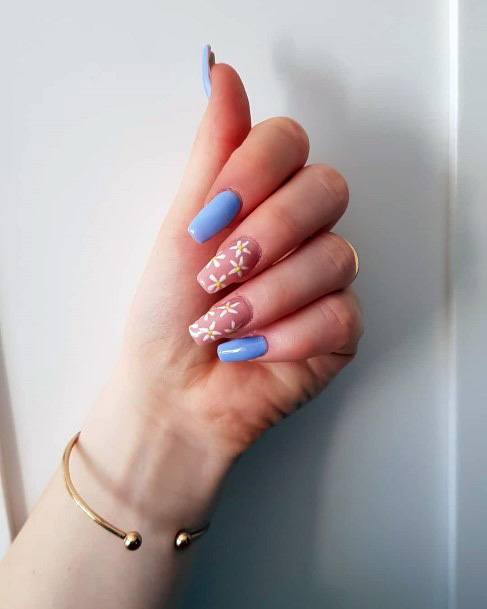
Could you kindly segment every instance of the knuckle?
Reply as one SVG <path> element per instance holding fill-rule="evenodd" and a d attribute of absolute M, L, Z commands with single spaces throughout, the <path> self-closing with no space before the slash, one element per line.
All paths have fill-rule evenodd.
<path fill-rule="evenodd" d="M 270 225 L 274 226 L 281 239 L 291 243 L 295 239 L 295 235 L 300 232 L 300 218 L 292 213 L 291 213 L 289 209 L 277 205 L 275 206 L 270 206 L 268 210 Z"/>
<path fill-rule="evenodd" d="M 317 341 L 315 336 L 305 335 L 294 338 L 292 346 L 292 351 L 296 360 L 304 360 L 316 353 L 317 349 Z"/>
<path fill-rule="evenodd" d="M 343 278 L 347 280 L 352 280 L 355 275 L 355 255 L 347 241 L 335 233 L 326 233 L 324 240 L 324 253 L 328 260 L 336 270 L 340 278 Z"/>
<path fill-rule="evenodd" d="M 326 299 L 321 306 L 323 312 L 333 325 L 335 338 L 337 345 L 337 350 L 344 349 L 357 341 L 362 331 L 362 321 L 355 308 L 350 305 L 345 299 L 342 298 Z"/>
<path fill-rule="evenodd" d="M 301 147 L 307 153 L 309 149 L 309 139 L 305 130 L 298 122 L 291 118 L 287 117 L 274 117 L 266 120 L 267 125 L 279 131 L 286 139 L 291 140 L 293 144 Z"/>
<path fill-rule="evenodd" d="M 331 196 L 336 203 L 344 213 L 349 201 L 349 188 L 346 179 L 334 168 L 325 164 L 314 164 L 308 166 L 308 171 L 310 171 L 325 190 L 327 195 Z"/>

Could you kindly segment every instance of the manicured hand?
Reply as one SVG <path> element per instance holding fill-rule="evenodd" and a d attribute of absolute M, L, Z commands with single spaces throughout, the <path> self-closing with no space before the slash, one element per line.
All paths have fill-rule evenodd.
<path fill-rule="evenodd" d="M 203 77 L 209 100 L 178 195 L 164 221 L 130 316 L 123 357 L 125 369 L 135 369 L 151 397 L 151 416 L 171 417 L 185 433 L 204 435 L 218 451 L 234 456 L 240 453 L 264 431 L 321 390 L 354 356 L 362 331 L 360 310 L 350 286 L 359 268 L 355 251 L 345 239 L 330 231 L 348 207 L 347 183 L 335 169 L 321 164 L 306 166 L 309 147 L 308 138 L 302 127 L 290 118 L 271 118 L 251 128 L 247 96 L 238 74 L 227 64 L 213 64 L 213 55 L 206 47 L 203 62 Z"/>
<path fill-rule="evenodd" d="M 106 609 L 176 607 L 177 588 L 192 550 L 178 545 L 182 529 L 191 543 L 191 531 L 206 529 L 217 493 L 234 459 L 264 431 L 313 396 L 354 357 L 362 329 L 358 303 L 350 287 L 359 268 L 355 252 L 348 242 L 330 231 L 347 208 L 347 184 L 337 171 L 325 165 L 306 166 L 309 139 L 303 129 L 290 118 L 271 118 L 251 128 L 247 96 L 238 75 L 229 65 L 213 64 L 211 51 L 206 47 L 203 64 L 204 86 L 210 97 L 178 195 L 164 221 L 130 313 L 120 357 L 107 384 L 89 414 L 69 460 L 70 475 L 81 496 L 97 513 L 116 525 L 123 540 L 127 531 L 137 531 L 137 552 L 127 552 L 121 539 L 96 525 L 66 493 L 63 466 L 59 465 L 47 488 L 12 547 L 0 573 L 0 606 L 19 608 L 102 606 Z"/>

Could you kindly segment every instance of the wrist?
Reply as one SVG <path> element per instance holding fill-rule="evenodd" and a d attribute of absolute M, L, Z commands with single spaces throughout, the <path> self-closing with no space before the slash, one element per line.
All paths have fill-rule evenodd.
<path fill-rule="evenodd" d="M 119 527 L 160 534 L 175 534 L 180 528 L 197 528 L 207 521 L 218 490 L 232 461 L 213 449 L 211 439 L 206 437 L 203 429 L 192 429 L 192 423 L 183 418 L 184 409 L 175 404 L 159 404 L 154 408 L 149 397 L 142 392 L 139 387 L 119 378 L 108 385 L 82 427 L 80 437 L 71 457 L 70 468 L 73 481 L 79 492 L 91 507 Z"/>

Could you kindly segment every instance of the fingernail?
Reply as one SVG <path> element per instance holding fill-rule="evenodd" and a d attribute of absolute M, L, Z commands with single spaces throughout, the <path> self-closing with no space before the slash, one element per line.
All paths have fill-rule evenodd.
<path fill-rule="evenodd" d="M 233 362 L 244 361 L 254 359 L 263 355 L 267 352 L 268 347 L 266 339 L 262 336 L 253 336 L 229 341 L 225 343 L 218 345 L 217 353 L 220 360 L 226 362 Z"/>
<path fill-rule="evenodd" d="M 239 297 L 234 297 L 211 307 L 209 311 L 195 322 L 189 326 L 189 332 L 191 336 L 197 344 L 204 344 L 214 342 L 230 335 L 247 324 L 251 318 L 251 311 L 249 306 L 243 298 Z"/>
<path fill-rule="evenodd" d="M 204 290 L 210 293 L 215 293 L 226 286 L 230 285 L 243 278 L 254 268 L 260 258 L 261 252 L 259 245 L 252 239 L 247 237 L 243 237 L 235 240 L 227 247 L 217 252 L 197 275 L 197 280 Z"/>
<path fill-rule="evenodd" d="M 194 218 L 188 227 L 188 231 L 192 238 L 199 243 L 203 243 L 215 235 L 231 223 L 240 210 L 241 204 L 240 198 L 237 194 L 230 190 L 226 190 L 217 194 L 211 201 L 206 204 Z"/>
<path fill-rule="evenodd" d="M 202 76 L 203 86 L 205 93 L 208 98 L 211 96 L 211 68 L 215 62 L 215 56 L 211 49 L 211 45 L 206 45 L 203 47 L 202 58 Z"/>

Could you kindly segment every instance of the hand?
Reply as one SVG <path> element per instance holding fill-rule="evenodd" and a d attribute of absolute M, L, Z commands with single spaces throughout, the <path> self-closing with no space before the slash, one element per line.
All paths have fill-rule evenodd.
<path fill-rule="evenodd" d="M 228 65 L 216 64 L 211 71 L 212 91 L 177 198 L 165 219 L 130 314 L 122 357 L 123 376 L 144 387 L 147 398 L 137 404 L 152 421 L 168 421 L 188 438 L 198 437 L 227 459 L 242 453 L 262 432 L 316 394 L 354 357 L 362 330 L 359 306 L 349 286 L 358 272 L 356 254 L 347 241 L 329 231 L 346 210 L 348 195 L 346 181 L 333 169 L 323 164 L 304 167 L 308 154 L 308 137 L 302 128 L 290 118 L 271 118 L 251 128 L 247 96 L 237 73 Z M 253 361 L 227 361 L 249 358 Z"/>
<path fill-rule="evenodd" d="M 303 128 L 288 118 L 273 118 L 251 128 L 247 96 L 236 72 L 222 63 L 212 68 L 212 92 L 179 193 L 164 222 L 131 310 L 119 360 L 105 389 L 85 423 L 69 464 L 73 483 L 90 506 L 123 530 L 139 530 L 143 541 L 136 558 L 122 548 L 121 541 L 94 524 L 73 502 L 65 491 L 62 468 L 58 468 L 44 494 L 15 541 L 2 568 L 2 604 L 11 607 L 60 605 L 78 607 L 91 604 L 114 608 L 174 606 L 172 598 L 186 562 L 173 544 L 179 530 L 198 528 L 206 521 L 218 488 L 233 460 L 270 426 L 318 392 L 354 356 L 361 333 L 361 318 L 357 302 L 349 286 L 358 271 L 355 251 L 347 242 L 330 231 L 347 206 L 347 184 L 335 170 L 323 165 L 305 166 L 309 142 Z"/>

